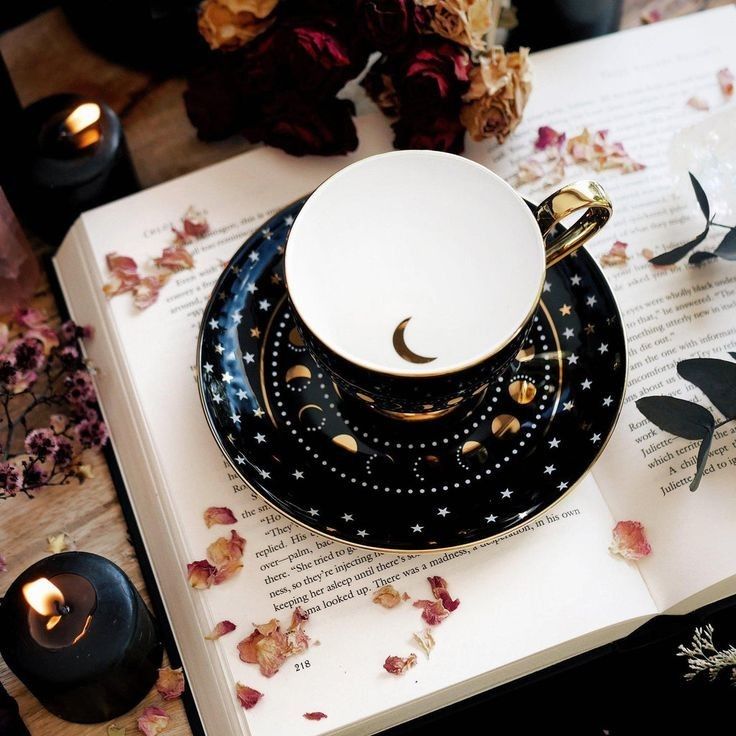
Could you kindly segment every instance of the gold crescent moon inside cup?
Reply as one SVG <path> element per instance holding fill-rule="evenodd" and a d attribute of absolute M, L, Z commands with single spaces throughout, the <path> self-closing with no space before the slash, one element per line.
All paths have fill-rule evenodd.
<path fill-rule="evenodd" d="M 436 356 L 432 357 L 423 356 L 416 353 L 409 348 L 406 343 L 404 333 L 407 326 L 412 317 L 410 316 L 400 322 L 394 331 L 393 336 L 393 346 L 395 350 L 400 357 L 408 362 L 416 364 L 425 364 L 436 360 Z"/>

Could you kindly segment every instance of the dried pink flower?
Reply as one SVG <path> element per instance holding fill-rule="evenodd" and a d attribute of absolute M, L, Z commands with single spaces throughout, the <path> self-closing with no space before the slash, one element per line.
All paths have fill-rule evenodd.
<path fill-rule="evenodd" d="M 207 557 L 216 568 L 214 583 L 216 585 L 223 583 L 231 577 L 243 566 L 242 559 L 246 541 L 235 530 L 231 530 L 231 538 L 221 537 L 207 547 Z"/>
<path fill-rule="evenodd" d="M 190 586 L 196 589 L 206 589 L 211 587 L 214 582 L 214 577 L 217 569 L 206 560 L 200 560 L 187 564 L 187 573 Z"/>
<path fill-rule="evenodd" d="M 185 683 L 183 671 L 181 667 L 174 669 L 168 666 L 165 667 L 159 668 L 157 680 L 155 684 L 156 689 L 164 700 L 171 700 L 179 698 L 185 690 Z"/>
<path fill-rule="evenodd" d="M 414 602 L 414 607 L 423 608 L 422 618 L 428 625 L 438 625 L 449 615 L 449 611 L 444 606 L 440 600 L 419 600 Z"/>
<path fill-rule="evenodd" d="M 195 238 L 202 238 L 208 234 L 210 227 L 205 215 L 202 211 L 198 210 L 194 207 L 190 205 L 182 219 L 183 229 L 188 236 Z M 272 0 L 268 0 L 274 4 Z"/>
<path fill-rule="evenodd" d="M 10 496 L 14 496 L 22 489 L 22 477 L 19 468 L 10 461 L 0 462 L 0 491 Z"/>
<path fill-rule="evenodd" d="M 34 328 L 47 325 L 48 317 L 44 311 L 34 308 L 23 308 L 15 307 L 12 312 L 12 320 L 21 327 L 30 328 Z"/>
<path fill-rule="evenodd" d="M 402 675 L 409 669 L 415 666 L 417 661 L 417 656 L 412 652 L 408 657 L 404 658 L 392 655 L 387 657 L 382 667 L 389 673 L 393 675 Z"/>
<path fill-rule="evenodd" d="M 626 559 L 631 560 L 637 560 L 647 556 L 651 553 L 652 549 L 647 540 L 644 526 L 640 522 L 634 521 L 619 521 L 613 529 L 613 538 L 608 550 L 613 554 L 617 554 Z"/>
<path fill-rule="evenodd" d="M 191 254 L 185 248 L 178 246 L 169 246 L 164 249 L 161 256 L 153 260 L 157 267 L 173 272 L 194 268 L 194 260 Z"/>
<path fill-rule="evenodd" d="M 385 608 L 392 608 L 398 605 L 402 601 L 401 594 L 391 585 L 385 585 L 374 592 L 372 599 L 373 602 Z"/>
<path fill-rule="evenodd" d="M 708 111 L 710 107 L 707 101 L 701 97 L 693 96 L 688 99 L 686 104 L 694 109 L 701 111 Z"/>
<path fill-rule="evenodd" d="M 137 726 L 140 732 L 146 736 L 156 736 L 165 730 L 169 724 L 170 718 L 166 712 L 160 708 L 155 706 L 148 706 L 137 719 Z"/>
<path fill-rule="evenodd" d="M 306 720 L 317 721 L 327 718 L 326 714 L 322 712 L 308 712 L 303 714 L 303 716 Z"/>
<path fill-rule="evenodd" d="M 460 604 L 459 599 L 452 599 L 447 589 L 447 583 L 444 578 L 437 576 L 431 576 L 428 579 L 434 597 L 442 602 L 445 609 L 449 612 L 456 610 Z"/>
<path fill-rule="evenodd" d="M 205 639 L 214 641 L 236 629 L 236 625 L 228 620 L 224 620 L 217 623 L 210 634 L 204 637 Z"/>
<path fill-rule="evenodd" d="M 541 126 L 538 130 L 538 136 L 534 145 L 535 149 L 542 151 L 550 147 L 560 149 L 566 140 L 566 134 L 563 132 L 558 132 L 550 126 Z"/>
<path fill-rule="evenodd" d="M 720 88 L 724 96 L 731 97 L 734 92 L 734 74 L 726 67 L 721 69 L 717 73 L 717 77 Z"/>
<path fill-rule="evenodd" d="M 204 520 L 208 528 L 216 524 L 227 525 L 236 523 L 237 520 L 232 511 L 232 510 L 227 507 L 208 507 L 204 513 Z"/>
<path fill-rule="evenodd" d="M 1 553 L 0 554 L 0 572 L 6 572 L 8 568 L 7 563 L 5 556 Z"/>
<path fill-rule="evenodd" d="M 108 298 L 123 293 L 130 291 L 139 283 L 140 279 L 136 263 L 132 258 L 112 252 L 107 254 L 106 259 L 107 266 L 110 272 L 110 281 L 103 285 L 103 291 Z"/>
<path fill-rule="evenodd" d="M 146 276 L 139 281 L 133 288 L 134 304 L 139 310 L 143 310 L 149 307 L 156 302 L 162 285 L 165 283 L 165 278 L 157 276 Z"/>
<path fill-rule="evenodd" d="M 26 436 L 24 445 L 26 452 L 30 455 L 34 455 L 41 461 L 45 460 L 56 451 L 58 444 L 56 437 L 52 430 L 48 428 L 38 428 L 30 431 Z"/>
<path fill-rule="evenodd" d="M 259 701 L 263 697 L 263 693 L 248 686 L 242 685 L 239 681 L 236 685 L 236 695 L 240 704 L 244 709 L 248 710 L 254 707 Z"/>
<path fill-rule="evenodd" d="M 627 252 L 628 244 L 622 241 L 616 241 L 614 242 L 609 251 L 602 255 L 600 259 L 601 264 L 605 266 L 624 265 L 628 262 L 629 258 Z"/>

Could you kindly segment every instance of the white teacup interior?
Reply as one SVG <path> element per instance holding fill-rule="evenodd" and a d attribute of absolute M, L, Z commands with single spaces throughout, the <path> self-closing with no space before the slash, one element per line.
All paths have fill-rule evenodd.
<path fill-rule="evenodd" d="M 545 274 L 544 246 L 538 226 L 526 203 L 506 183 L 483 166 L 458 156 L 428 151 L 400 151 L 371 157 L 350 165 L 323 183 L 309 198 L 290 229 L 285 256 L 286 282 L 291 299 L 304 324 L 329 348 L 345 358 L 369 369 L 403 376 L 429 376 L 466 368 L 495 353 L 511 339 L 532 315 Z"/>

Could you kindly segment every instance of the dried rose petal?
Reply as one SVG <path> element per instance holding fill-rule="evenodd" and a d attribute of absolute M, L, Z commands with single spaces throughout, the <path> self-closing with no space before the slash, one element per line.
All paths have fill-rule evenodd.
<path fill-rule="evenodd" d="M 203 212 L 198 210 L 192 206 L 190 206 L 182 219 L 184 230 L 186 234 L 195 238 L 200 238 L 205 236 L 209 231 L 209 224 Z"/>
<path fill-rule="evenodd" d="M 708 102 L 701 97 L 693 96 L 687 100 L 686 104 L 694 109 L 701 111 L 708 111 L 710 108 Z"/>
<path fill-rule="evenodd" d="M 613 538 L 608 550 L 613 554 L 617 554 L 626 559 L 633 560 L 637 560 L 647 556 L 652 552 L 651 547 L 647 540 L 644 526 L 640 522 L 634 521 L 619 521 L 613 529 Z"/>
<path fill-rule="evenodd" d="M 165 730 L 169 724 L 170 718 L 164 710 L 155 706 L 148 706 L 137 719 L 137 725 L 140 732 L 147 736 L 156 736 Z"/>
<path fill-rule="evenodd" d="M 166 279 L 161 276 L 145 276 L 133 287 L 134 303 L 139 310 L 143 310 L 154 304 L 158 298 L 159 292 Z"/>
<path fill-rule="evenodd" d="M 221 537 L 207 547 L 207 557 L 216 568 L 214 584 L 218 585 L 224 582 L 234 575 L 243 566 L 242 559 L 246 541 L 235 530 L 231 530 L 231 538 Z"/>
<path fill-rule="evenodd" d="M 285 633 L 281 631 L 279 622 L 273 618 L 267 623 L 255 626 L 255 630 L 237 645 L 240 659 L 245 662 L 258 665 L 262 674 L 267 677 L 274 676 L 288 656 L 304 652 L 309 647 L 309 638 L 303 630 L 303 626 L 309 616 L 298 606 L 293 612 L 290 627 Z"/>
<path fill-rule="evenodd" d="M 194 268 L 194 260 L 191 254 L 185 248 L 177 246 L 171 246 L 164 248 L 161 256 L 154 259 L 155 266 L 173 272 Z"/>
<path fill-rule="evenodd" d="M 185 683 L 183 671 L 181 667 L 174 669 L 168 667 L 159 668 L 158 673 L 158 678 L 155 684 L 156 689 L 164 700 L 171 700 L 179 698 L 185 690 Z"/>
<path fill-rule="evenodd" d="M 642 24 L 649 24 L 658 22 L 663 20 L 663 14 L 661 8 L 654 7 L 642 11 L 640 18 Z"/>
<path fill-rule="evenodd" d="M 414 602 L 414 607 L 423 608 L 422 618 L 428 625 L 438 625 L 450 614 L 440 600 L 419 600 Z"/>
<path fill-rule="evenodd" d="M 415 666 L 417 661 L 416 654 L 411 653 L 408 657 L 404 658 L 397 656 L 388 656 L 383 664 L 383 668 L 389 673 L 393 675 L 400 675 L 405 673 L 409 669 Z"/>
<path fill-rule="evenodd" d="M 112 252 L 107 254 L 106 259 L 107 265 L 110 272 L 110 281 L 103 286 L 103 291 L 108 298 L 132 290 L 140 281 L 136 263 L 132 258 Z"/>
<path fill-rule="evenodd" d="M 214 582 L 214 578 L 217 571 L 215 567 L 206 560 L 200 560 L 187 564 L 187 573 L 190 586 L 196 589 L 207 589 L 211 587 Z"/>
<path fill-rule="evenodd" d="M 459 599 L 452 599 L 447 589 L 447 583 L 444 578 L 437 576 L 432 576 L 427 578 L 435 598 L 442 601 L 444 608 L 449 612 L 456 610 L 460 604 Z"/>
<path fill-rule="evenodd" d="M 385 585 L 374 592 L 372 599 L 373 602 L 386 608 L 392 608 L 398 605 L 402 601 L 401 594 L 391 585 Z"/>
<path fill-rule="evenodd" d="M 719 85 L 723 94 L 728 97 L 732 96 L 734 91 L 734 76 L 728 67 L 718 70 L 717 77 Z"/>
<path fill-rule="evenodd" d="M 223 525 L 234 524 L 237 520 L 232 511 L 226 507 L 208 507 L 204 513 L 204 520 L 208 528 L 214 525 L 219 524 Z"/>
<path fill-rule="evenodd" d="M 542 178 L 545 174 L 545 170 L 541 162 L 532 157 L 528 159 L 521 162 L 517 174 L 517 180 L 519 184 L 522 184 L 532 182 Z"/>
<path fill-rule="evenodd" d="M 430 629 L 426 628 L 420 632 L 415 632 L 412 636 L 413 639 L 429 658 L 431 650 L 435 647 L 435 641 Z"/>
<path fill-rule="evenodd" d="M 276 631 L 270 635 L 260 639 L 255 646 L 256 652 L 256 657 L 260 672 L 266 677 L 271 677 L 277 673 L 289 654 L 287 647 L 285 635 L 281 631 Z"/>
<path fill-rule="evenodd" d="M 0 572 L 6 572 L 8 568 L 7 565 L 7 561 L 4 555 L 0 553 Z"/>
<path fill-rule="evenodd" d="M 304 623 L 309 619 L 309 614 L 304 611 L 299 605 L 293 611 L 290 627 L 286 633 L 286 642 L 288 655 L 300 654 L 308 648 L 310 640 L 303 628 Z"/>
<path fill-rule="evenodd" d="M 625 265 L 629 259 L 627 252 L 628 244 L 621 241 L 615 241 L 609 251 L 602 255 L 600 259 L 601 264 L 606 266 Z"/>
<path fill-rule="evenodd" d="M 558 132 L 549 126 L 543 126 L 538 129 L 538 136 L 534 145 L 536 150 L 544 150 L 551 146 L 554 147 L 559 148 L 564 144 L 567 134 Z"/>
<path fill-rule="evenodd" d="M 236 693 L 239 703 L 244 709 L 248 710 L 254 707 L 259 701 L 263 697 L 263 693 L 252 688 L 244 685 L 239 682 L 236 685 Z"/>
<path fill-rule="evenodd" d="M 327 718 L 326 714 L 322 712 L 308 712 L 303 714 L 303 717 L 308 720 L 314 721 L 318 721 Z"/>
<path fill-rule="evenodd" d="M 61 532 L 61 533 L 47 537 L 47 550 L 52 553 L 59 553 L 70 549 L 74 549 L 75 543 L 71 536 L 65 532 Z"/>
<path fill-rule="evenodd" d="M 236 625 L 228 620 L 224 620 L 217 623 L 210 634 L 204 637 L 205 639 L 214 641 L 236 629 Z"/>

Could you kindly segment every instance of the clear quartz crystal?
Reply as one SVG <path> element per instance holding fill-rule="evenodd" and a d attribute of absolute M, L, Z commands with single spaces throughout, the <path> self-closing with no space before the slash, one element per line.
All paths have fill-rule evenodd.
<path fill-rule="evenodd" d="M 21 306 L 31 299 L 38 284 L 40 274 L 38 264 L 29 244 L 1 188 L 0 191 L 0 315 L 7 313 L 15 306 Z"/>

